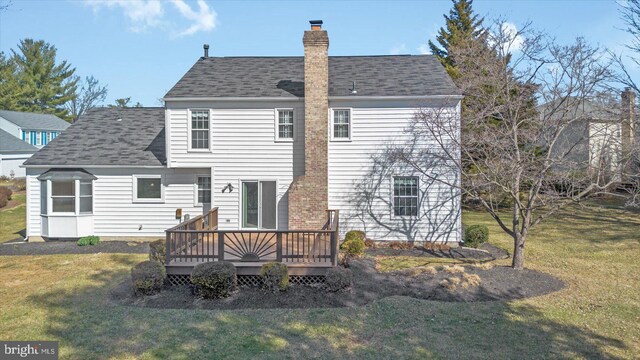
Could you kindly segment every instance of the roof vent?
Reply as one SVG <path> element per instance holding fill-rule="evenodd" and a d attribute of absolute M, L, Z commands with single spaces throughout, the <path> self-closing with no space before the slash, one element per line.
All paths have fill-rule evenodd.
<path fill-rule="evenodd" d="M 357 94 L 356 83 L 354 80 L 352 83 L 352 86 L 350 90 L 351 94 Z"/>
<path fill-rule="evenodd" d="M 203 58 L 205 58 L 205 59 L 209 57 L 209 46 L 208 44 L 204 44 L 203 47 L 204 51 L 204 55 Z"/>

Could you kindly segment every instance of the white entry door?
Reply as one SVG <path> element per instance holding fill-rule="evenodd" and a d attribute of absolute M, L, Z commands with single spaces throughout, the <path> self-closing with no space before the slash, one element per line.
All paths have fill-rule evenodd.
<path fill-rule="evenodd" d="M 277 201 L 276 197 L 277 193 L 276 185 L 276 181 L 242 181 L 242 227 L 249 229 L 277 229 Z"/>

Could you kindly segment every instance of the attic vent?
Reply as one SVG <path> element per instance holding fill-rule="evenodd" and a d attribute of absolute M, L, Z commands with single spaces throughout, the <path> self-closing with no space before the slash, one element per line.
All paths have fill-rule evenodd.
<path fill-rule="evenodd" d="M 203 47 L 204 51 L 204 55 L 203 58 L 208 58 L 209 56 L 209 46 L 208 44 L 204 44 Z"/>

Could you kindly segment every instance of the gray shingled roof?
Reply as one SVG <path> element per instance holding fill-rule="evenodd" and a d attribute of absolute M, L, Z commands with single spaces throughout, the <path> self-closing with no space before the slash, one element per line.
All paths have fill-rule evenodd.
<path fill-rule="evenodd" d="M 193 97 L 304 97 L 304 72 L 303 57 L 210 57 L 198 60 L 165 96 L 165 98 Z M 456 95 L 461 94 L 434 55 L 392 55 L 388 56 L 329 56 L 329 96 L 413 96 L 436 95 Z M 352 95 L 350 89 L 354 80 L 357 85 L 357 95 Z"/>
<path fill-rule="evenodd" d="M 0 130 L 0 154 L 16 154 L 33 153 L 38 150 L 35 146 L 31 145 L 24 141 L 12 135 L 1 129 Z"/>
<path fill-rule="evenodd" d="M 30 130 L 56 130 L 61 131 L 66 129 L 71 125 L 66 121 L 61 119 L 54 115 L 12 111 L 6 110 L 0 110 L 0 117 L 1 117 L 15 124 L 23 129 Z"/>
<path fill-rule="evenodd" d="M 97 108 L 91 110 L 56 138 L 25 162 L 26 166 L 43 165 L 54 167 L 64 166 L 164 166 L 166 162 L 165 149 L 164 108 Z"/>

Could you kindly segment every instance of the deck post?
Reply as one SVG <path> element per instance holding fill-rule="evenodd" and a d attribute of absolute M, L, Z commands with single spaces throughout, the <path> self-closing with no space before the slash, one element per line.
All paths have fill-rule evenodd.
<path fill-rule="evenodd" d="M 278 262 L 282 262 L 282 234 L 281 232 L 277 232 L 276 235 L 276 261 Z"/>
<path fill-rule="evenodd" d="M 224 259 L 224 244 L 225 232 L 223 231 L 218 231 L 218 261 L 223 261 Z"/>
<path fill-rule="evenodd" d="M 165 264 L 169 264 L 169 263 L 171 259 L 170 252 L 171 254 L 170 247 L 170 240 L 171 236 L 169 231 L 166 231 L 166 235 L 165 254 Z"/>

